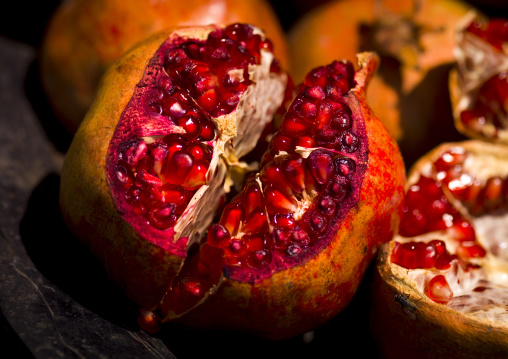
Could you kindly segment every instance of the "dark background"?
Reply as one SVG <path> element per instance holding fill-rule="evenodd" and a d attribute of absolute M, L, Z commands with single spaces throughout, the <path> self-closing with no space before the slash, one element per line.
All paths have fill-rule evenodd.
<path fill-rule="evenodd" d="M 353 350 L 356 357 L 379 357 L 368 328 L 370 268 L 356 296 L 348 307 L 329 323 L 313 332 L 313 340 L 307 335 L 279 342 L 271 342 L 239 333 L 194 331 L 168 325 L 155 336 L 151 336 L 140 330 L 135 321 L 137 309 L 106 277 L 101 266 L 84 247 L 72 238 L 62 221 L 58 208 L 59 171 L 63 156 L 71 140 L 52 114 L 40 87 L 37 65 L 37 51 L 49 18 L 60 1 L 10 2 L 8 11 L 3 10 L 0 25 L 0 294 L 0 358 L 59 358 L 171 358 L 175 356 L 180 359 L 208 356 L 226 358 L 300 358 L 345 357 Z M 305 12 L 325 1 L 286 0 L 272 2 L 286 31 Z M 506 16 L 507 8 L 503 1 L 475 2 L 473 4 L 492 16 Z"/>

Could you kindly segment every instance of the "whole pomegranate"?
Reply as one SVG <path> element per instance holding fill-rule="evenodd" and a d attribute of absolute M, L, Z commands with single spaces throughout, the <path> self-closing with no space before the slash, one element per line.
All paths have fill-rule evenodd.
<path fill-rule="evenodd" d="M 456 42 L 455 51 L 457 59 L 457 67 L 450 76 L 450 91 L 454 112 L 455 124 L 458 130 L 470 137 L 493 142 L 508 144 L 508 53 L 506 49 L 508 45 L 508 20 L 499 18 L 490 19 L 475 13 L 470 13 L 464 19 L 456 33 Z"/>
<path fill-rule="evenodd" d="M 40 64 L 41 80 L 49 101 L 57 116 L 73 135 L 82 120 L 92 101 L 100 79 L 107 67 L 138 42 L 158 31 L 177 26 L 220 24 L 228 24 L 236 22 L 245 22 L 260 26 L 267 33 L 274 45 L 274 50 L 283 68 L 288 66 L 287 46 L 284 32 L 274 11 L 266 0 L 247 0 L 243 1 L 225 0 L 194 0 L 184 1 L 162 0 L 68 0 L 62 2 L 51 19 L 44 35 L 40 53 Z"/>
<path fill-rule="evenodd" d="M 274 60 L 270 45 L 258 28 L 243 24 L 184 28 L 153 36 L 125 55 L 108 70 L 95 100 L 71 145 L 63 168 L 61 182 L 61 209 L 68 225 L 102 261 L 108 273 L 142 309 L 139 322 L 147 331 L 156 331 L 160 322 L 178 320 L 195 327 L 221 327 L 241 330 L 274 339 L 286 338 L 311 329 L 331 318 L 347 305 L 380 244 L 391 239 L 398 227 L 405 175 L 403 162 L 396 143 L 366 104 L 365 91 L 368 81 L 377 68 L 378 59 L 372 52 L 360 55 L 360 68 L 356 73 L 350 61 L 336 61 L 312 71 L 306 77 L 263 158 L 258 172 L 246 176 L 241 190 L 224 208 L 217 223 L 210 225 L 223 195 L 242 166 L 241 157 L 254 147 L 260 135 L 283 101 L 287 77 Z"/>
<path fill-rule="evenodd" d="M 371 320 L 373 332 L 387 358 L 502 358 L 508 356 L 508 250 L 508 147 L 475 140 L 470 141 L 442 144 L 419 160 L 409 174 L 404 207 L 399 234 L 389 243 L 383 246 L 378 259 L 373 286 Z"/>
<path fill-rule="evenodd" d="M 336 58 L 350 58 L 360 51 L 376 51 L 381 57 L 380 71 L 369 86 L 368 99 L 371 107 L 399 142 L 406 162 L 410 164 L 436 145 L 450 138 L 455 132 L 451 119 L 451 109 L 448 90 L 448 73 L 455 59 L 453 53 L 455 27 L 471 7 L 464 2 L 456 0 L 419 0 L 407 1 L 385 0 L 337 0 L 327 2 L 304 15 L 290 28 L 288 36 L 292 65 L 291 70 L 295 82 L 301 81 L 307 71 L 320 64 Z"/>

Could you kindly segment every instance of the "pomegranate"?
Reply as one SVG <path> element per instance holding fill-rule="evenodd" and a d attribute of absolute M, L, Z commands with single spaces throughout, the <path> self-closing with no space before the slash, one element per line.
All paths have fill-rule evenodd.
<path fill-rule="evenodd" d="M 316 68 L 307 75 L 288 111 L 284 116 L 263 157 L 260 171 L 246 179 L 242 190 L 226 205 L 218 222 L 209 228 L 205 243 L 224 252 L 223 280 L 216 293 L 199 306 L 176 320 L 194 328 L 218 328 L 244 331 L 272 339 L 282 339 L 308 331 L 324 323 L 348 305 L 380 244 L 390 240 L 397 228 L 403 194 L 404 166 L 396 143 L 365 103 L 365 87 L 377 66 L 378 57 L 371 53 L 359 54 L 360 68 L 355 74 L 352 63 L 343 61 Z M 192 261 L 182 270 L 163 300 L 161 307 L 162 320 L 174 320 L 181 314 L 189 295 L 189 282 L 195 290 L 199 270 L 193 268 Z"/>
<path fill-rule="evenodd" d="M 453 53 L 455 26 L 472 7 L 465 2 L 453 0 L 398 1 L 393 0 L 337 0 L 327 2 L 299 18 L 290 29 L 288 37 L 292 62 L 291 72 L 296 83 L 313 67 L 336 58 L 350 58 L 360 51 L 375 51 L 381 55 L 380 71 L 369 86 L 368 99 L 371 107 L 399 142 L 406 162 L 410 165 L 423 154 L 438 144 L 448 140 L 453 136 L 459 138 L 453 125 L 447 84 L 449 70 L 455 60 Z"/>
<path fill-rule="evenodd" d="M 309 330 L 333 317 L 349 303 L 380 244 L 389 241 L 397 230 L 404 190 L 405 170 L 397 144 L 367 105 L 365 95 L 367 83 L 377 68 L 379 58 L 373 53 L 359 54 L 360 68 L 356 73 L 351 62 L 337 61 L 311 71 L 302 84 L 261 160 L 260 170 L 245 177 L 243 188 L 224 207 L 217 223 L 210 225 L 223 194 L 241 165 L 239 159 L 255 146 L 257 139 L 284 99 L 286 76 L 274 62 L 270 44 L 257 29 L 248 25 L 236 24 L 221 28 L 212 27 L 181 29 L 169 34 L 157 35 L 127 54 L 108 71 L 96 99 L 70 147 L 62 173 L 61 206 L 68 225 L 102 261 L 108 273 L 141 308 L 139 323 L 146 331 L 155 332 L 163 321 L 178 321 L 193 327 L 237 329 L 273 339 L 286 338 Z"/>
<path fill-rule="evenodd" d="M 157 34 L 147 39 L 115 63 L 105 75 L 96 99 L 71 144 L 62 170 L 60 202 L 65 220 L 77 236 L 83 240 L 102 261 L 108 273 L 134 301 L 147 310 L 157 307 L 187 257 L 187 251 L 205 232 L 226 189 L 224 183 L 228 168 L 242 167 L 238 159 L 254 147 L 261 132 L 277 110 L 283 99 L 287 76 L 278 67 L 271 50 L 271 43 L 257 27 L 238 23 L 226 26 L 187 27 Z M 205 245 L 204 252 L 220 257 L 221 253 Z M 214 266 L 221 268 L 219 260 Z"/>
<path fill-rule="evenodd" d="M 245 22 L 260 26 L 272 40 L 277 57 L 283 67 L 288 67 L 287 45 L 284 32 L 279 21 L 270 4 L 265 0 L 196 0 L 182 1 L 160 0 L 67 0 L 59 6 L 48 24 L 41 47 L 41 59 L 40 64 L 41 80 L 49 101 L 57 116 L 69 131 L 73 135 L 93 100 L 100 79 L 107 67 L 138 42 L 156 32 L 172 27 L 217 24 L 229 24 L 237 22 Z"/>
<path fill-rule="evenodd" d="M 395 358 L 453 358 L 506 357 L 508 353 L 508 272 L 507 267 L 508 199 L 508 147 L 477 140 L 441 144 L 417 162 L 409 174 L 405 202 L 398 235 L 381 249 L 374 275 L 371 320 L 372 330 L 386 357 Z"/>
<path fill-rule="evenodd" d="M 490 19 L 475 13 L 470 13 L 463 21 L 456 33 L 456 47 L 457 67 L 450 76 L 450 90 L 456 127 L 460 131 L 470 137 L 493 142 L 508 144 L 508 20 L 499 18 Z"/>

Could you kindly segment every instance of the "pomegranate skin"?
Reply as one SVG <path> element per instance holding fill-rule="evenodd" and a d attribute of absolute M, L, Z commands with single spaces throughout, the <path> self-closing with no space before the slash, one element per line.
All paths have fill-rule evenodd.
<path fill-rule="evenodd" d="M 471 310 L 463 312 L 432 300 L 421 290 L 422 280 L 411 276 L 409 269 L 395 263 L 392 253 L 400 236 L 396 236 L 393 241 L 382 245 L 377 258 L 370 290 L 370 325 L 373 336 L 385 358 L 472 358 L 506 358 L 508 354 L 508 325 L 502 317 L 506 306 L 488 302 L 485 298 L 461 302 Z M 408 174 L 406 187 L 409 188 L 416 183 L 420 175 L 428 174 L 430 166 L 446 151 L 458 147 L 477 156 L 476 170 L 488 174 L 505 172 L 508 147 L 477 140 L 468 140 L 463 142 L 444 143 L 430 151 L 417 162 Z M 500 259 L 490 253 L 474 263 L 488 271 L 505 273 Z M 482 310 L 481 306 L 499 308 L 497 320 Z M 462 291 L 453 295 L 467 299 L 473 296 L 461 287 Z M 489 298 L 499 297 L 499 302 L 506 302 L 506 296 L 493 291 Z M 435 231 L 430 235 L 426 233 L 416 235 L 428 240 L 434 238 L 439 231 Z M 505 225 L 504 221 L 495 223 L 502 235 Z M 436 272 L 436 268 L 432 268 L 427 271 L 433 276 Z M 492 217 L 497 217 L 503 211 L 494 212 Z M 403 232 L 404 224 L 402 220 L 399 232 Z M 478 292 L 482 292 L 486 287 L 477 287 Z M 475 214 L 471 213 L 466 218 L 475 218 Z M 458 282 L 466 286 L 467 279 Z M 492 282 L 478 285 L 493 286 Z M 443 234 L 441 239 L 451 235 Z M 408 235 L 407 240 L 415 239 Z M 418 267 L 417 271 L 427 270 Z M 491 160 L 498 157 L 498 162 Z M 490 233 L 485 231 L 484 236 Z M 498 168 L 492 168 L 497 164 Z"/>
<path fill-rule="evenodd" d="M 170 286 L 173 279 L 180 270 L 185 259 L 188 241 L 183 237 L 170 250 L 144 237 L 147 233 L 138 233 L 128 218 L 133 213 L 122 214 L 115 204 L 108 178 L 108 152 L 118 124 L 124 111 L 132 99 L 154 55 L 168 39 L 188 38 L 202 40 L 211 32 L 222 28 L 214 26 L 202 27 L 187 27 L 164 31 L 153 35 L 139 44 L 113 64 L 104 75 L 95 99 L 77 132 L 67 153 L 61 173 L 60 202 L 61 212 L 66 223 L 74 235 L 80 239 L 102 263 L 111 280 L 119 285 L 132 300 L 145 310 L 155 309 Z M 229 120 L 236 119 L 239 111 L 243 117 L 245 111 L 238 108 L 226 116 Z M 273 102 L 264 116 L 270 116 L 270 111 L 275 112 L 278 100 L 273 97 Z M 282 101 L 285 74 L 277 82 L 280 86 L 280 101 Z M 229 128 L 222 129 L 228 132 Z"/>
<path fill-rule="evenodd" d="M 356 75 L 357 86 L 349 92 L 348 104 L 354 112 L 358 111 L 364 116 L 369 148 L 368 167 L 365 174 L 359 200 L 344 218 L 327 247 L 307 262 L 278 272 L 256 283 L 241 282 L 226 277 L 216 293 L 200 306 L 178 320 L 186 325 L 198 328 L 218 328 L 243 331 L 274 340 L 280 340 L 309 331 L 329 320 L 347 306 L 355 293 L 370 262 L 375 256 L 380 245 L 390 240 L 397 231 L 404 192 L 405 174 L 403 161 L 396 142 L 366 103 L 365 92 L 367 84 L 377 67 L 379 58 L 371 52 L 358 55 L 361 69 Z"/>
<path fill-rule="evenodd" d="M 289 66 L 286 39 L 278 19 L 268 3 L 264 0 L 235 1 L 229 0 L 154 1 L 144 0 L 72 0 L 63 2 L 57 9 L 47 27 L 41 47 L 40 71 L 42 84 L 55 114 L 69 132 L 74 134 L 92 102 L 101 76 L 110 65 L 133 46 L 156 32 L 175 27 L 243 22 L 257 25 L 262 28 L 273 42 L 276 55 L 284 68 Z"/>

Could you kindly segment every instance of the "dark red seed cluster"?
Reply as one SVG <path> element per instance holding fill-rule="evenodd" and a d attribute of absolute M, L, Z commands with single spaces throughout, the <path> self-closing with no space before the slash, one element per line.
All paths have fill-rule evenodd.
<path fill-rule="evenodd" d="M 395 242 L 395 245 L 391 255 L 391 261 L 408 269 L 415 269 L 419 268 L 428 269 L 434 268 L 442 270 L 450 268 L 452 259 L 457 259 L 457 255 L 452 255 L 447 251 L 445 242 L 440 240 L 432 240 L 429 242 L 411 242 L 403 243 Z"/>
<path fill-rule="evenodd" d="M 130 138 L 119 143 L 113 162 L 114 172 L 110 177 L 119 187 L 127 204 L 131 205 L 134 213 L 146 219 L 149 224 L 158 229 L 165 230 L 173 226 L 184 211 L 197 189 L 208 181 L 207 175 L 213 151 L 209 144 L 218 136 L 212 117 L 227 114 L 235 109 L 242 94 L 252 82 L 249 78 L 249 66 L 261 62 L 261 49 L 271 50 L 270 40 L 263 40 L 259 34 L 254 34 L 252 26 L 242 24 L 232 24 L 223 29 L 212 31 L 205 41 L 178 39 L 172 44 L 160 49 L 162 66 L 159 70 L 150 69 L 149 75 L 157 74 L 155 83 L 150 83 L 148 91 L 141 85 L 139 91 L 147 93 L 139 97 L 144 101 L 141 112 L 137 109 L 133 113 L 137 116 L 146 116 L 148 125 L 142 126 L 160 126 L 170 130 L 176 125 L 182 128 L 182 132 L 170 134 L 149 143 L 138 137 Z M 122 126 L 129 127 L 129 116 Z"/>
<path fill-rule="evenodd" d="M 491 138 L 497 138 L 499 130 L 507 128 L 508 109 L 507 105 L 508 97 L 508 73 L 504 71 L 491 77 L 483 83 L 479 90 L 476 100 L 472 107 L 465 110 L 461 113 L 461 121 L 464 126 Z M 493 19 L 488 22 L 472 22 L 466 29 L 466 31 L 475 35 L 491 45 L 496 49 L 502 52 L 508 45 L 508 20 L 504 19 Z M 487 125 L 493 126 L 494 131 L 483 132 L 482 129 Z"/>
<path fill-rule="evenodd" d="M 249 78 L 248 67 L 253 64 L 259 64 L 261 59 L 261 49 L 272 49 L 269 40 L 263 40 L 259 34 L 254 34 L 252 27 L 242 24 L 233 24 L 222 30 L 212 32 L 204 43 L 196 41 L 188 41 L 169 49 L 164 61 L 164 67 L 172 82 L 180 87 L 185 88 L 203 109 L 215 117 L 230 113 L 238 104 L 241 95 L 252 82 Z"/>
<path fill-rule="evenodd" d="M 118 182 L 122 184 L 127 202 L 133 206 L 133 210 L 136 214 L 141 215 L 153 226 L 162 230 L 169 228 L 174 225 L 177 219 L 183 212 L 196 190 L 207 181 L 207 173 L 212 156 L 212 148 L 208 145 L 198 141 L 188 141 L 183 136 L 176 134 L 170 134 L 147 145 L 142 139 L 132 139 L 121 144 L 119 150 L 118 161 L 115 168 Z"/>
<path fill-rule="evenodd" d="M 328 66 L 317 69 L 308 76 L 289 109 L 283 118 L 278 131 L 274 136 L 262 162 L 263 167 L 258 176 L 249 178 L 243 189 L 225 208 L 218 224 L 209 229 L 207 243 L 212 246 L 222 248 L 226 254 L 226 264 L 233 267 L 258 269 L 265 268 L 277 258 L 276 262 L 280 263 L 299 256 L 308 251 L 335 222 L 338 211 L 350 197 L 357 168 L 355 160 L 346 156 L 360 150 L 360 136 L 355 132 L 351 110 L 341 98 L 354 84 L 353 78 L 354 70 L 349 62 L 335 62 Z M 305 148 L 316 148 L 305 158 L 297 153 L 298 146 Z M 310 208 L 301 208 L 303 202 Z"/>
<path fill-rule="evenodd" d="M 407 192 L 399 232 L 400 236 L 411 237 L 439 230 L 448 230 L 448 236 L 458 243 L 456 256 L 450 256 L 447 252 L 437 257 L 432 253 L 436 252 L 434 247 L 437 242 L 425 243 L 408 242 L 403 244 L 397 243 L 392 256 L 392 261 L 409 269 L 418 268 L 430 268 L 445 269 L 444 261 L 448 263 L 455 258 L 460 259 L 466 268 L 468 260 L 472 258 L 484 257 L 486 253 L 484 248 L 477 242 L 474 229 L 470 222 L 465 218 L 449 200 L 451 195 L 462 202 L 467 207 L 472 207 L 471 204 L 484 203 L 485 193 L 493 193 L 491 181 L 487 181 L 487 185 L 481 185 L 468 175 L 464 173 L 462 165 L 469 154 L 462 148 L 457 147 L 445 152 L 434 162 L 432 177 L 421 176 L 417 183 L 413 184 Z M 501 184 L 495 188 L 502 188 Z"/>

